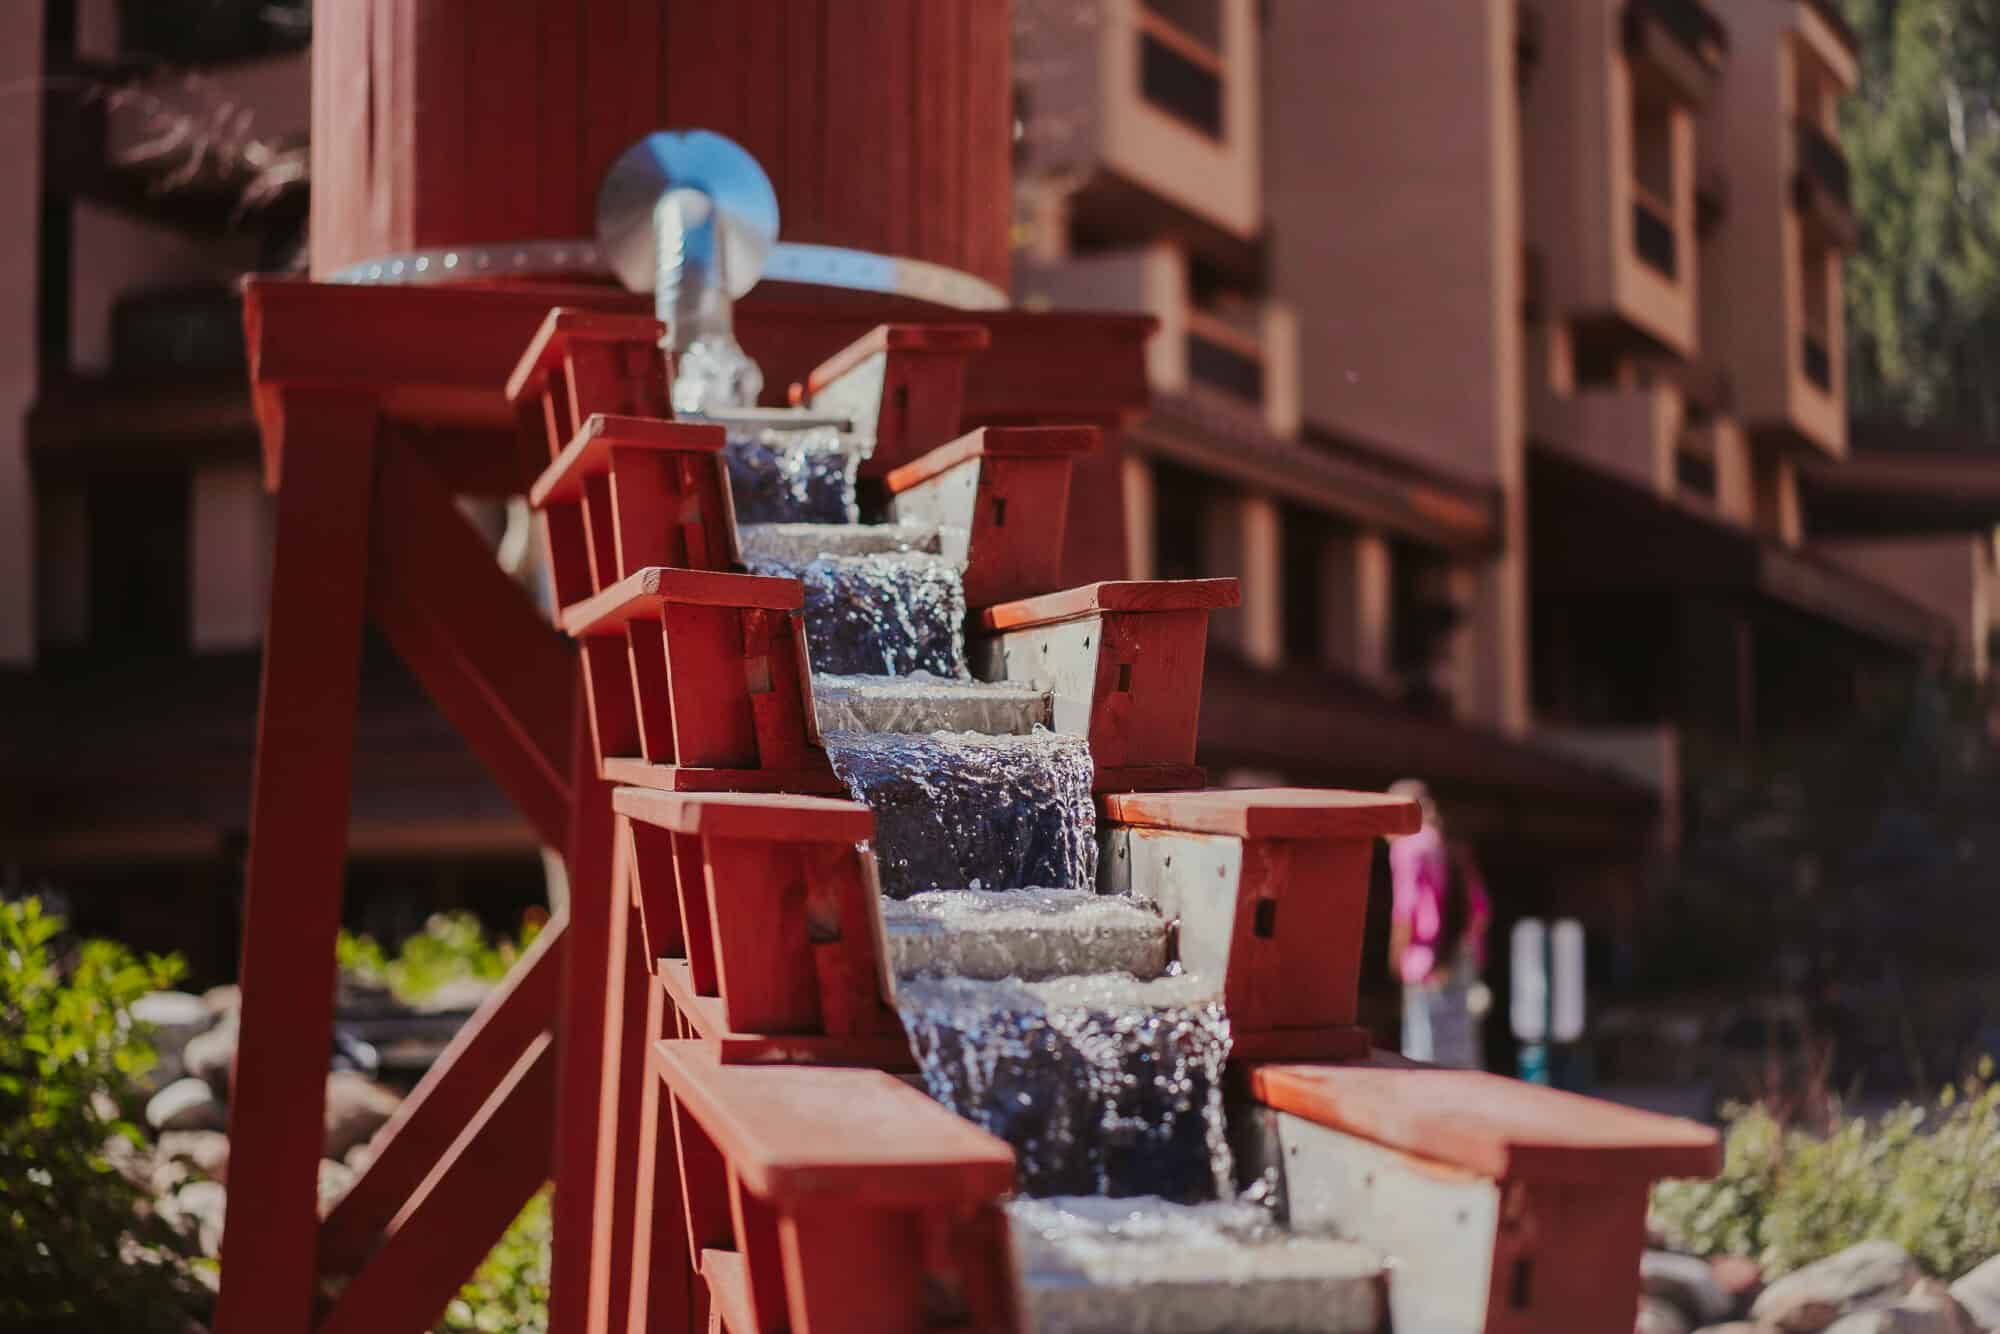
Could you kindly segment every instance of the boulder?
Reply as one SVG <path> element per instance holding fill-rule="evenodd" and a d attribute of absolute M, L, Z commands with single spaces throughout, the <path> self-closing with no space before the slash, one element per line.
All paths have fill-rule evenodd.
<path fill-rule="evenodd" d="M 240 987 L 235 984 L 224 984 L 208 989 L 201 997 L 215 1019 L 219 1020 L 234 1014 L 240 1007 Z"/>
<path fill-rule="evenodd" d="M 218 1097 L 226 1097 L 238 1039 L 237 1011 L 229 1009 L 212 1028 L 189 1041 L 182 1052 L 182 1062 L 187 1076 L 205 1081 Z"/>
<path fill-rule="evenodd" d="M 1729 1296 L 1731 1314 L 1745 1315 L 1763 1288 L 1762 1268 L 1754 1259 L 1738 1256 L 1714 1256 L 1708 1262 L 1711 1273 L 1717 1284 Z"/>
<path fill-rule="evenodd" d="M 159 1137 L 155 1152 L 157 1159 L 163 1162 L 173 1161 L 189 1163 L 204 1176 L 225 1181 L 229 1154 L 229 1142 L 225 1134 L 210 1129 L 166 1132 Z"/>
<path fill-rule="evenodd" d="M 1950 1292 L 1980 1329 L 2000 1329 L 2000 1256 L 1996 1256 L 1971 1270 L 1951 1285 Z"/>
<path fill-rule="evenodd" d="M 1694 1332 L 1696 1334 L 1781 1334 L 1777 1326 L 1757 1322 L 1743 1321 L 1731 1321 L 1723 1324 L 1708 1326 Z"/>
<path fill-rule="evenodd" d="M 227 1122 L 226 1110 L 206 1081 L 196 1078 L 182 1078 L 167 1086 L 154 1095 L 145 1108 L 145 1120 L 156 1131 L 224 1130 Z"/>
<path fill-rule="evenodd" d="M 1691 1326 L 1716 1323 L 1728 1319 L 1737 1309 L 1729 1294 L 1716 1279 L 1708 1262 L 1695 1257 L 1661 1251 L 1647 1251 L 1641 1259 L 1641 1287 L 1646 1295 L 1672 1304 L 1687 1316 Z"/>
<path fill-rule="evenodd" d="M 317 1196 L 322 1214 L 328 1211 L 350 1188 L 357 1174 L 341 1162 L 323 1158 L 318 1165 Z"/>
<path fill-rule="evenodd" d="M 336 1071 L 328 1075 L 326 1086 L 325 1129 L 322 1151 L 324 1157 L 338 1161 L 352 1148 L 369 1140 L 394 1112 L 401 1101 L 400 1095 L 356 1072 Z"/>
<path fill-rule="evenodd" d="M 1845 1316 L 1894 1305 L 1906 1295 L 1922 1275 L 1904 1249 L 1888 1241 L 1865 1242 L 1807 1266 L 1770 1284 L 1752 1305 L 1752 1317 L 1791 1334 L 1817 1334 Z"/>
<path fill-rule="evenodd" d="M 1633 1334 L 1689 1334 L 1693 1324 L 1675 1303 L 1653 1296 L 1641 1296 Z"/>

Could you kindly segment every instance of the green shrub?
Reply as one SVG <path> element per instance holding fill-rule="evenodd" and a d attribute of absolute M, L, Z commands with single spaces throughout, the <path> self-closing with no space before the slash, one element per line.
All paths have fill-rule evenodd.
<path fill-rule="evenodd" d="M 1931 1108 L 1905 1105 L 1879 1120 L 1845 1119 L 1823 1136 L 1785 1126 L 1761 1106 L 1735 1112 L 1727 1129 L 1724 1171 L 1712 1182 L 1662 1182 L 1653 1195 L 1653 1222 L 1671 1245 L 1700 1255 L 1731 1254 L 1756 1258 L 1773 1277 L 1865 1240 L 1886 1239 L 1902 1245 L 1930 1274 L 1953 1278 L 2000 1252 L 2000 1088 L 1989 1083 L 1992 1067 L 1988 1062 L 1962 1092 L 1948 1088 Z"/>
<path fill-rule="evenodd" d="M 62 922 L 31 899 L 0 903 L 0 1276 L 0 1328 L 180 1332 L 206 1314 L 208 1295 L 197 1274 L 196 1246 L 152 1211 L 146 1191 L 117 1171 L 112 1155 L 119 1142 L 138 1146 L 139 1078 L 156 1059 L 144 1031 L 129 1018 L 129 1006 L 148 991 L 172 985 L 182 970 L 178 960 L 136 956 L 113 941 L 66 942 Z"/>
<path fill-rule="evenodd" d="M 509 1334 L 544 1334 L 548 1327 L 551 1222 L 549 1192 L 545 1189 L 531 1200 L 447 1310 L 437 1328 L 438 1334 L 505 1331 Z"/>
<path fill-rule="evenodd" d="M 392 957 L 373 937 L 342 931 L 337 939 L 337 960 L 342 971 L 366 984 L 384 987 L 404 1003 L 420 1003 L 446 984 L 467 979 L 495 982 L 505 975 L 520 952 L 532 941 L 538 929 L 530 923 L 518 943 L 502 939 L 489 944 L 476 916 L 468 912 L 434 914 L 426 920 L 424 930 L 408 938 Z"/>

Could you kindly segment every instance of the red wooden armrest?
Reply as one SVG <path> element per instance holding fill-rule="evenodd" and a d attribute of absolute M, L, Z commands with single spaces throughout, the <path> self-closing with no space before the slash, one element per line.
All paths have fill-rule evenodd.
<path fill-rule="evenodd" d="M 1049 590 L 1060 577 L 1073 459 L 1098 447 L 1101 433 L 1094 427 L 987 427 L 970 432 L 890 472 L 885 479 L 895 516 L 936 523 L 945 537 L 944 555 L 966 563 L 963 579 L 968 605 L 975 609 Z"/>
<path fill-rule="evenodd" d="M 507 379 L 505 394 L 525 426 L 538 417 L 550 458 L 558 455 L 584 421 L 594 414 L 670 418 L 671 357 L 662 346 L 664 325 L 648 316 L 559 308 L 551 309 Z"/>
<path fill-rule="evenodd" d="M 1335 840 L 1367 839 L 1412 834 L 1421 828 L 1421 812 L 1414 799 L 1378 793 L 1298 788 L 1268 788 L 1103 794 L 1099 802 L 1108 821 L 1126 826 L 1248 838 Z"/>
<path fill-rule="evenodd" d="M 1251 1067 L 1252 1093 L 1260 1103 L 1398 1151 L 1495 1180 L 1585 1185 L 1714 1175 L 1721 1167 L 1720 1137 L 1714 1129 L 1691 1122 L 1479 1071 L 1453 1070 L 1401 1062 L 1394 1064 L 1316 1065 L 1271 1064 Z"/>
<path fill-rule="evenodd" d="M 580 641 L 584 659 L 586 699 L 602 774 L 652 784 L 647 765 L 731 772 L 724 787 L 763 787 L 750 771 L 789 776 L 772 786 L 831 785 L 823 754 L 817 751 L 802 615 L 802 585 L 792 579 L 655 567 L 642 569 L 562 613 L 563 628 Z M 621 761 L 643 756 L 637 774 L 624 773 Z"/>
<path fill-rule="evenodd" d="M 984 633 L 969 642 L 975 674 L 985 680 L 1030 682 L 1052 694 L 1055 731 L 1089 736 L 1099 790 L 1199 787 L 1204 779 L 1194 760 L 1209 612 L 1238 603 L 1240 587 L 1234 578 L 1178 581 L 1118 581 L 1099 583 L 988 607 L 978 615 Z"/>
<path fill-rule="evenodd" d="M 1240 605 L 1240 582 L 1232 577 L 1203 579 L 1159 581 L 1105 581 L 987 607 L 980 614 L 980 627 L 989 632 L 1041 627 L 1109 612 L 1139 612 L 1207 611 Z"/>
<path fill-rule="evenodd" d="M 542 392 L 547 387 L 550 374 L 560 369 L 570 348 L 587 344 L 649 343 L 657 346 L 665 335 L 665 324 L 651 316 L 556 307 L 549 311 L 507 379 L 505 390 L 508 402 L 517 404 Z"/>
<path fill-rule="evenodd" d="M 1369 1050 L 1365 1032 L 1356 1026 L 1360 970 L 1375 838 L 1415 832 L 1422 820 L 1414 800 L 1381 794 L 1278 788 L 1103 794 L 1100 798 L 1108 867 L 1116 888 L 1157 902 L 1165 915 L 1178 922 L 1179 961 L 1192 972 L 1221 977 L 1241 1060 L 1354 1058 Z"/>
<path fill-rule="evenodd" d="M 652 1059 L 669 1092 L 683 1182 L 690 1247 L 698 1265 L 730 1283 L 729 1306 L 743 1327 L 761 1334 L 790 1328 L 858 1334 L 950 1327 L 995 1332 L 1015 1327 L 1015 1284 L 1006 1221 L 998 1202 L 1013 1190 L 1013 1152 L 1003 1143 L 892 1076 L 877 1071 L 797 1066 L 724 1066 L 696 1042 L 656 1042 Z M 732 1264 L 712 1257 L 731 1250 L 740 1257 L 741 1280 Z"/>
<path fill-rule="evenodd" d="M 718 456 L 726 438 L 721 427 L 647 418 L 596 414 L 588 418 L 530 488 L 529 501 L 541 514 L 558 606 L 569 607 L 648 565 L 726 571 L 739 564 L 735 525 L 726 472 Z"/>
<path fill-rule="evenodd" d="M 793 1045 L 826 1061 L 859 1063 L 902 1040 L 902 1026 L 891 1004 L 879 908 L 879 889 L 868 856 L 855 845 L 873 834 L 873 814 L 860 803 L 789 794 L 694 794 L 625 787 L 614 793 L 614 806 L 632 836 L 642 931 L 653 960 L 668 952 L 686 960 L 688 995 L 675 1000 L 697 1032 L 726 1058 L 748 1049 L 781 1053 Z M 671 992 L 678 977 L 662 976 Z"/>

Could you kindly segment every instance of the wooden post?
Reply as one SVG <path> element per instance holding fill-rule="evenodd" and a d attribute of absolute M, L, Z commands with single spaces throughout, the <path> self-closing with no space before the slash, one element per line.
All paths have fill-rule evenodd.
<path fill-rule="evenodd" d="M 289 456 L 281 482 L 253 788 L 241 970 L 241 1028 L 230 1092 L 230 1143 L 236 1179 L 257 1187 L 230 1193 L 222 1247 L 233 1279 L 223 1286 L 216 1313 L 217 1334 L 305 1334 L 311 1327 L 319 1220 L 317 1184 L 336 980 L 335 946 L 342 896 L 378 415 L 374 398 L 348 390 L 286 389 L 277 400 Z"/>

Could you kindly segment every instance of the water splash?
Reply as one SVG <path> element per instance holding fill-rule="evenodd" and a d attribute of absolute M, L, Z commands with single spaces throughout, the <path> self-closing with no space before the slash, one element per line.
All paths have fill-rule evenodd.
<path fill-rule="evenodd" d="M 884 893 L 896 900 L 935 890 L 1009 890 L 1032 886 L 1084 890 L 1094 885 L 1097 855 L 1091 757 L 1085 738 L 1039 731 L 1023 736 L 987 736 L 969 733 L 920 734 L 829 732 L 822 737 L 836 774 L 875 815 L 875 844 Z"/>
<path fill-rule="evenodd" d="M 1122 895 L 1105 895 L 1086 890 L 1031 888 L 1002 893 L 951 891 L 920 894 L 903 901 L 884 901 L 883 915 L 894 971 L 905 975 L 923 973 L 993 980 L 1050 978 L 1070 974 L 1121 972 L 1146 979 L 1164 974 L 1168 965 L 1167 923 L 1151 906 Z"/>
<path fill-rule="evenodd" d="M 1292 1232 L 1255 1204 L 1238 1200 L 1182 1205 L 1154 1197 L 1119 1198 L 1014 1199 L 1007 1207 L 1032 1328 L 1040 1334 L 1189 1334 L 1208 1331 L 1376 1331 L 1383 1327 L 1382 1260 L 1375 1252 L 1322 1234 Z"/>
<path fill-rule="evenodd" d="M 966 609 L 960 566 L 941 557 L 917 553 L 875 553 L 855 556 L 819 556 L 801 565 L 778 561 L 750 561 L 751 572 L 802 580 L 809 656 L 815 671 L 832 674 L 903 676 L 918 672 L 959 679 L 968 678 L 963 631 Z"/>
<path fill-rule="evenodd" d="M 795 430 L 730 428 L 724 452 L 738 523 L 790 523 L 855 524 L 859 517 L 855 486 L 859 463 L 872 447 L 868 440 L 824 426 Z"/>
<path fill-rule="evenodd" d="M 1053 722 L 1048 695 L 1031 684 L 949 679 L 918 672 L 904 677 L 813 675 L 813 690 L 817 721 L 822 732 L 844 731 L 914 733 L 972 732 L 990 735 L 1024 735 Z"/>
<path fill-rule="evenodd" d="M 1234 1171 L 1223 1116 L 1221 1079 L 1231 1043 L 1228 1021 L 1209 981 L 1191 977 L 1139 980 L 1123 974 L 1095 974 L 1032 982 L 917 977 L 898 982 L 898 1005 L 928 1090 L 942 1104 L 1007 1141 L 1017 1151 L 1019 1184 L 1031 1195 L 1157 1195 L 1183 1203 L 1229 1195 Z"/>

